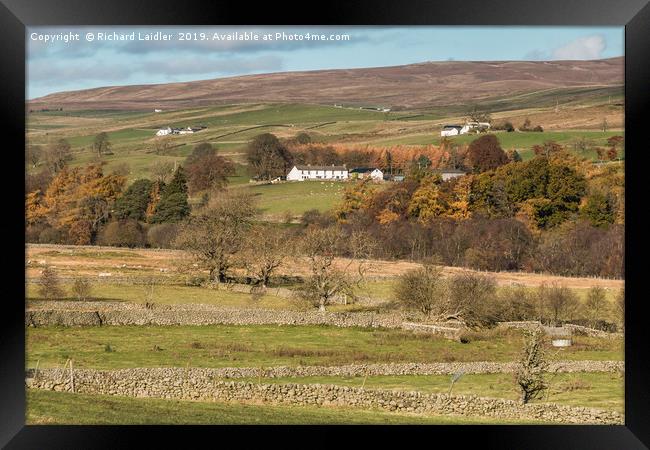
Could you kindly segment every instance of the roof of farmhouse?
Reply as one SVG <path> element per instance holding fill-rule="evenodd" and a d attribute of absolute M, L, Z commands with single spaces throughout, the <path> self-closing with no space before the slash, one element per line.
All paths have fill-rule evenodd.
<path fill-rule="evenodd" d="M 368 173 L 372 172 L 377 169 L 373 167 L 362 167 L 358 168 L 355 168 L 349 171 L 352 173 Z"/>
<path fill-rule="evenodd" d="M 298 165 L 294 166 L 299 170 L 306 171 L 312 170 L 323 171 L 327 170 L 329 171 L 333 170 L 338 171 L 347 171 L 348 169 L 344 166 L 340 166 L 332 165 L 328 166 L 322 165 Z"/>

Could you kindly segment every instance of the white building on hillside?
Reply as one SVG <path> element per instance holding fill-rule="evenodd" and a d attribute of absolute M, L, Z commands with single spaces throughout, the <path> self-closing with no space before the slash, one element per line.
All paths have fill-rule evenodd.
<path fill-rule="evenodd" d="M 344 166 L 337 166 L 333 165 L 329 166 L 305 165 L 295 165 L 289 172 L 286 177 L 287 181 L 293 181 L 316 180 L 320 179 L 327 180 L 344 180 L 348 179 L 349 175 L 348 169 Z"/>
<path fill-rule="evenodd" d="M 167 135 L 172 133 L 172 129 L 169 127 L 165 127 L 167 128 L 162 128 L 157 131 L 156 136 L 162 136 Z"/>
<path fill-rule="evenodd" d="M 486 122 L 468 122 L 464 125 L 444 125 L 441 131 L 440 136 L 452 136 L 466 134 L 472 130 L 484 131 L 490 128 L 490 124 Z"/>
<path fill-rule="evenodd" d="M 383 181 L 384 174 L 379 168 L 373 168 L 364 167 L 360 168 L 355 168 L 350 171 L 350 176 L 354 178 L 363 179 L 370 178 L 376 181 Z"/>

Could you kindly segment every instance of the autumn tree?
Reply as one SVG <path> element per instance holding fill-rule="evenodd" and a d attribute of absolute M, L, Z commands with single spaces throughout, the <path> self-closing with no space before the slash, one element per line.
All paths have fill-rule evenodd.
<path fill-rule="evenodd" d="M 227 278 L 227 273 L 232 264 L 234 255 L 240 251 L 244 243 L 244 238 L 250 227 L 256 211 L 252 197 L 246 194 L 236 193 L 228 193 L 211 199 L 209 204 L 182 224 L 175 242 L 176 246 L 189 252 L 200 266 L 209 271 L 210 280 L 216 282 L 225 282 Z"/>
<path fill-rule="evenodd" d="M 478 138 L 471 143 L 468 150 L 468 158 L 471 166 L 475 172 L 482 172 L 494 169 L 508 163 L 508 157 L 502 149 L 496 136 L 492 134 L 489 134 Z"/>
<path fill-rule="evenodd" d="M 183 167 L 179 166 L 169 184 L 165 186 L 160 195 L 160 199 L 157 203 L 155 213 L 150 217 L 150 222 L 154 223 L 173 222 L 179 222 L 190 214 L 190 207 L 188 203 L 188 196 L 187 179 Z"/>
<path fill-rule="evenodd" d="M 367 179 L 352 182 L 346 186 L 344 190 L 342 203 L 335 213 L 338 221 L 343 223 L 346 222 L 349 217 L 357 211 L 364 209 L 372 197 L 375 191 L 373 187 L 370 179 L 366 178 Z"/>
<path fill-rule="evenodd" d="M 543 156 L 549 158 L 554 155 L 562 151 L 563 151 L 563 147 L 559 144 L 553 141 L 546 141 L 541 145 L 537 145 L 537 144 L 532 147 L 533 153 L 537 156 Z"/>
<path fill-rule="evenodd" d="M 441 179 L 439 175 L 433 175 L 421 180 L 420 185 L 413 194 L 408 205 L 408 212 L 409 216 L 413 217 L 422 223 L 426 223 L 432 219 L 443 215 L 446 211 L 448 206 L 440 188 Z"/>
<path fill-rule="evenodd" d="M 288 243 L 290 240 L 286 232 L 279 228 L 271 225 L 264 226 L 255 226 L 248 232 L 245 238 L 245 244 L 239 256 L 239 259 L 249 275 L 254 278 L 255 283 L 266 289 L 272 275 L 282 264 L 289 255 L 290 247 Z"/>
<path fill-rule="evenodd" d="M 235 167 L 232 162 L 221 156 L 217 155 L 214 150 L 204 155 L 192 158 L 190 163 L 187 167 L 187 172 L 189 180 L 188 186 L 189 191 L 193 193 L 207 189 L 223 189 L 228 183 L 228 177 L 235 173 Z"/>
<path fill-rule="evenodd" d="M 248 162 L 254 175 L 260 179 L 265 180 L 271 180 L 277 177 L 286 176 L 294 159 L 288 150 L 273 134 L 267 133 L 257 136 L 248 144 L 246 152 Z"/>
<path fill-rule="evenodd" d="M 109 140 L 107 132 L 102 132 L 96 135 L 93 141 L 92 148 L 96 152 L 98 157 L 100 157 L 105 154 L 110 154 L 111 144 Z"/>
<path fill-rule="evenodd" d="M 124 177 L 112 174 L 104 176 L 100 166 L 91 165 L 84 168 L 76 167 L 71 169 L 63 168 L 53 179 L 43 197 L 42 204 L 49 223 L 53 227 L 66 230 L 72 242 L 78 244 L 90 244 L 100 225 L 108 219 L 114 202 L 121 192 L 125 181 Z"/>

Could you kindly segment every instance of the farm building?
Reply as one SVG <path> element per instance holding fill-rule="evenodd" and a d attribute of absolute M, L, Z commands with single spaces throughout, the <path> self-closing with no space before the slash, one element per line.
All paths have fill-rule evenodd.
<path fill-rule="evenodd" d="M 452 136 L 460 134 L 460 132 L 463 127 L 460 125 L 444 125 L 442 130 L 440 134 L 442 136 Z"/>
<path fill-rule="evenodd" d="M 167 128 L 162 128 L 157 131 L 156 136 L 162 136 L 170 134 L 172 134 L 173 130 L 169 127 L 165 127 Z"/>
<path fill-rule="evenodd" d="M 466 175 L 466 172 L 461 170 L 455 169 L 435 169 L 437 170 L 433 170 L 433 173 L 442 175 L 441 176 L 443 181 L 446 181 L 450 179 Z"/>
<path fill-rule="evenodd" d="M 309 165 L 295 165 L 289 172 L 286 177 L 287 181 L 298 181 L 322 179 L 325 180 L 344 180 L 348 179 L 349 175 L 348 169 L 344 166 L 337 166 L 333 165 L 329 166 Z"/>
<path fill-rule="evenodd" d="M 364 167 L 366 168 L 357 168 L 350 170 L 350 177 L 354 178 L 363 179 L 370 178 L 376 181 L 383 181 L 383 173 L 380 169 L 376 168 L 370 168 Z"/>
<path fill-rule="evenodd" d="M 440 136 L 452 136 L 466 134 L 472 130 L 486 130 L 490 128 L 490 124 L 486 122 L 468 122 L 464 125 L 444 125 L 441 131 Z"/>

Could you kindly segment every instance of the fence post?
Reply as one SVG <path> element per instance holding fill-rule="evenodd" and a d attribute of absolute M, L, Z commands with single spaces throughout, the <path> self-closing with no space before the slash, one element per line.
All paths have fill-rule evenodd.
<path fill-rule="evenodd" d="M 75 391 L 74 378 L 74 374 L 73 363 L 72 359 L 70 359 L 70 377 L 71 389 L 74 394 Z"/>

